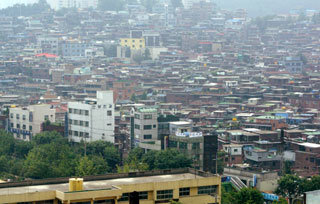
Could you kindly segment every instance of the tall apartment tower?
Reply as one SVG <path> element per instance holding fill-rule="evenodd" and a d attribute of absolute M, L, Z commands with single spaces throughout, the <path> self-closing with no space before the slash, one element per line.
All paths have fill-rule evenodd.
<path fill-rule="evenodd" d="M 98 91 L 96 98 L 88 98 L 81 102 L 68 102 L 68 116 L 66 121 L 66 125 L 68 134 L 69 141 L 75 142 L 79 142 L 83 141 L 87 142 L 91 142 L 100 140 L 109 142 L 114 143 L 114 137 L 115 121 L 114 112 L 113 91 Z"/>

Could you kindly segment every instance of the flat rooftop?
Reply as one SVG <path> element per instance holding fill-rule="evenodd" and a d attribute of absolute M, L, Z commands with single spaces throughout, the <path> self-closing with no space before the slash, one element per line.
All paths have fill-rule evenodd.
<path fill-rule="evenodd" d="M 110 190 L 114 188 L 114 186 L 125 185 L 135 184 L 142 183 L 165 182 L 172 181 L 176 181 L 190 179 L 194 179 L 196 175 L 189 173 L 184 173 L 180 174 L 170 174 L 166 175 L 150 176 L 130 178 L 121 178 L 108 180 L 88 181 L 84 181 L 83 185 L 84 187 L 84 191 L 91 190 L 106 190 L 110 189 Z M 38 192 L 55 191 L 57 190 L 63 192 L 69 192 L 69 183 L 63 183 L 61 184 L 38 185 L 32 186 L 17 187 L 7 188 L 0 188 L 0 195 L 15 194 L 20 194 Z M 197 175 L 198 179 L 203 177 Z"/>
<path fill-rule="evenodd" d="M 142 183 L 157 183 L 173 181 L 178 181 L 198 178 L 211 177 L 215 175 L 201 171 L 188 168 L 183 169 L 162 170 L 158 170 L 143 172 L 137 172 L 118 174 L 110 174 L 94 176 L 88 176 L 83 178 L 83 183 L 84 191 L 101 190 L 110 190 L 117 189 L 117 186 L 128 185 L 132 185 Z M 52 178 L 54 179 L 32 180 L 28 180 L 20 182 L 16 182 L 0 183 L 0 196 L 11 194 L 18 194 L 31 193 L 42 192 L 59 191 L 64 193 L 69 192 L 69 178 Z"/>

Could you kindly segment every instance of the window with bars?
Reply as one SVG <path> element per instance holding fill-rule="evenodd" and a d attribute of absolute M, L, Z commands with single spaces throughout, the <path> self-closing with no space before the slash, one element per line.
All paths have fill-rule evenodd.
<path fill-rule="evenodd" d="M 179 191 L 179 196 L 189 196 L 190 194 L 190 188 L 188 187 L 186 188 L 180 188 Z"/>
<path fill-rule="evenodd" d="M 164 200 L 173 198 L 173 190 L 159 190 L 161 191 L 157 191 L 157 199 L 160 200 Z"/>
<path fill-rule="evenodd" d="M 215 194 L 217 190 L 217 186 L 213 185 L 209 186 L 202 186 L 198 187 L 198 194 L 209 194 L 207 195 L 211 194 Z"/>

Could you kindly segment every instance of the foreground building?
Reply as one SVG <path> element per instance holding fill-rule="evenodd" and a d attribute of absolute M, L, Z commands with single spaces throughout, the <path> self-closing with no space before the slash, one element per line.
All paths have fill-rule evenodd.
<path fill-rule="evenodd" d="M 106 141 L 114 143 L 114 131 L 115 127 L 113 96 L 113 91 L 97 91 L 97 97 L 92 99 L 88 98 L 81 102 L 68 102 L 68 120 L 66 120 L 66 126 L 68 129 L 68 137 L 70 141 L 75 142 L 81 142 L 82 140 L 87 142 L 91 142 L 99 140 Z"/>
<path fill-rule="evenodd" d="M 143 204 L 152 203 L 167 203 L 171 200 L 179 201 L 185 204 L 206 204 L 210 203 L 221 204 L 221 177 L 199 171 L 195 171 L 192 169 L 177 169 L 175 170 L 161 170 L 149 172 L 138 172 L 126 174 L 116 174 L 86 177 L 82 179 L 77 180 L 64 178 L 46 180 L 28 181 L 17 183 L 8 183 L 0 184 L 0 199 L 2 203 L 51 203 L 55 204 L 62 203 L 91 203 L 122 204 L 129 203 L 129 198 L 135 197 L 136 201 Z"/>

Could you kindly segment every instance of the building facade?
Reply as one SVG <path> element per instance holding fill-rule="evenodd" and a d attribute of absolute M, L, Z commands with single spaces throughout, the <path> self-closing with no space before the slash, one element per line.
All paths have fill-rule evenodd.
<path fill-rule="evenodd" d="M 9 125 L 8 130 L 13 134 L 15 138 L 27 141 L 31 140 L 33 135 L 40 133 L 42 130 L 42 124 L 46 121 L 55 122 L 55 115 L 56 109 L 51 107 L 51 105 L 45 104 L 39 105 L 32 105 L 25 107 L 13 107 L 9 108 Z"/>
<path fill-rule="evenodd" d="M 87 99 L 81 102 L 68 102 L 68 120 L 66 120 L 66 125 L 68 128 L 68 137 L 70 141 L 75 142 L 79 142 L 83 141 L 87 142 L 91 142 L 100 140 L 114 143 L 114 132 L 115 126 L 114 121 L 114 114 L 113 91 L 97 91 L 97 97 L 93 99 Z"/>
<path fill-rule="evenodd" d="M 139 107 L 141 108 L 137 108 L 134 114 L 134 132 L 135 142 L 137 143 L 141 143 L 146 142 L 155 141 L 158 139 L 157 118 L 158 116 L 157 109 L 149 107 Z"/>

